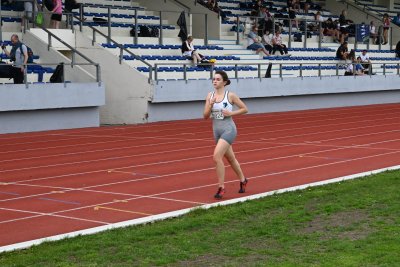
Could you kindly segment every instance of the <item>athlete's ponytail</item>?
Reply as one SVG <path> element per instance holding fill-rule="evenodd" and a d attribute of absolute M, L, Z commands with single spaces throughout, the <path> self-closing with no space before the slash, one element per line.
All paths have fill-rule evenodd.
<path fill-rule="evenodd" d="M 226 72 L 221 70 L 217 71 L 214 73 L 217 74 L 221 75 L 222 78 L 225 83 L 226 81 L 226 85 L 230 85 L 231 82 L 230 81 Z"/>

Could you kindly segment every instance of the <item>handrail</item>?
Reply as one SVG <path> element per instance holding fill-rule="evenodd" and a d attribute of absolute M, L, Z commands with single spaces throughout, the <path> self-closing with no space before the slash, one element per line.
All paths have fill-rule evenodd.
<path fill-rule="evenodd" d="M 357 9 L 378 20 L 379 21 L 380 21 L 382 20 L 383 19 L 375 15 L 370 12 L 367 12 L 364 7 L 364 9 L 359 6 L 358 5 L 356 0 L 355 4 L 347 0 L 340 0 L 340 2 L 344 2 L 343 3 L 348 5 L 349 7 L 349 5 Z"/>
<path fill-rule="evenodd" d="M 96 67 L 96 81 L 99 85 L 100 86 L 101 85 L 100 76 L 100 68 L 99 64 L 95 63 L 74 63 L 68 64 L 62 63 L 61 64 L 63 68 L 63 73 L 65 73 L 65 65 L 71 65 L 71 67 L 76 66 L 90 66 L 95 65 Z M 26 88 L 29 88 L 29 84 L 27 80 L 27 74 L 29 65 L 30 66 L 38 66 L 38 64 L 34 63 L 28 63 L 26 64 L 22 64 L 22 65 L 24 68 L 24 83 Z M 46 63 L 41 62 L 40 65 L 49 66 L 57 66 L 61 63 Z M 65 75 L 62 75 L 62 82 L 60 82 L 64 84 L 64 88 L 66 86 Z"/>
<path fill-rule="evenodd" d="M 372 11 L 377 13 L 382 16 L 385 14 L 383 13 L 379 10 L 375 10 L 370 7 L 367 5 L 362 3 L 357 0 L 355 0 L 355 2 L 357 5 L 361 5 L 366 9 L 369 11 L 368 14 L 369 15 L 373 16 L 373 14 L 369 13 Z M 389 10 L 385 11 L 385 13 L 390 12 L 394 12 L 398 13 L 398 11 L 394 11 Z M 397 24 L 390 21 L 390 23 L 395 25 L 399 27 L 400 27 L 400 25 Z M 373 17 L 377 19 L 379 20 L 381 20 L 383 19 L 375 16 Z"/>
<path fill-rule="evenodd" d="M 212 76 L 216 65 L 217 66 L 235 66 L 235 76 L 230 79 L 239 79 L 238 72 L 238 66 L 249 66 L 256 65 L 257 67 L 258 74 L 256 78 L 261 78 L 261 66 L 266 66 L 270 64 L 279 66 L 279 78 L 283 79 L 283 67 L 286 67 L 280 62 L 270 62 L 266 63 L 256 63 L 252 64 L 246 63 L 217 63 L 209 65 L 210 78 Z M 354 66 L 359 63 L 347 62 L 342 61 L 340 62 L 316 62 L 316 61 L 304 63 L 292 62 L 288 65 L 299 65 L 301 68 L 299 70 L 299 77 L 303 77 L 302 71 L 306 70 L 302 68 L 303 66 L 304 64 L 313 65 L 319 65 L 318 73 L 317 77 L 321 77 L 324 75 L 321 75 L 322 65 L 336 65 L 336 76 L 342 76 L 338 74 L 340 66 L 345 65 L 353 64 L 353 69 L 355 69 Z M 183 73 L 182 71 L 183 78 L 186 82 L 188 80 L 187 73 L 187 66 L 192 66 L 192 64 L 172 63 L 159 63 L 155 65 L 154 74 L 156 83 L 158 80 L 158 66 L 179 66 L 183 65 Z M 370 63 L 371 67 L 368 69 L 372 69 L 372 64 L 373 65 L 379 64 L 383 65 L 383 75 L 386 75 L 386 65 L 397 65 L 397 70 L 396 75 L 400 75 L 400 62 L 392 63 L 375 61 Z M 371 70 L 366 76 L 374 75 Z M 354 76 L 357 76 L 354 72 Z M 200 64 L 203 65 L 208 65 L 206 64 Z"/>
<path fill-rule="evenodd" d="M 190 9 L 191 11 L 190 7 L 189 7 L 181 2 L 182 1 L 174 0 L 170 0 L 168 1 L 174 2 L 184 8 L 188 10 L 189 14 L 190 13 Z M 166 2 L 166 0 L 163 1 Z"/>
<path fill-rule="evenodd" d="M 124 47 L 123 46 L 123 45 L 114 40 L 110 37 L 106 35 L 99 30 L 90 25 L 86 25 L 93 31 L 93 37 L 92 44 L 93 46 L 96 41 L 95 34 L 94 35 L 95 32 L 106 38 L 111 42 L 115 44 L 120 50 L 120 53 L 119 58 L 120 64 L 122 63 L 123 55 L 123 51 L 127 52 L 129 54 L 139 60 L 144 64 L 150 68 L 150 73 L 148 82 L 150 83 L 152 79 L 152 70 L 153 66 L 144 60 L 138 55 L 135 54 L 129 50 Z M 76 19 L 77 19 L 81 22 L 83 22 L 80 17 L 76 16 L 72 16 Z"/>
<path fill-rule="evenodd" d="M 48 50 L 49 50 L 51 46 L 52 48 L 51 43 L 51 37 L 62 43 L 64 45 L 71 50 L 72 50 L 72 52 L 77 54 L 87 61 L 92 64 L 97 64 L 77 50 L 67 43 L 65 42 L 60 38 L 51 32 L 47 29 L 43 27 L 39 27 L 48 34 L 49 42 L 48 46 Z M 74 63 L 74 56 L 72 59 L 72 63 Z"/>

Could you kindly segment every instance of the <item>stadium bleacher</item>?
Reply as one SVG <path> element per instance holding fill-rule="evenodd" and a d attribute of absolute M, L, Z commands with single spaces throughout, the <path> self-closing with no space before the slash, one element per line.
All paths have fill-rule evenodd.
<path fill-rule="evenodd" d="M 92 18 L 108 18 L 110 9 L 112 38 L 119 41 L 121 45 L 137 55 L 143 60 L 151 64 L 167 64 L 171 62 L 171 66 L 162 65 L 157 71 L 161 73 L 166 72 L 173 72 L 178 73 L 183 71 L 183 64 L 187 65 L 187 71 L 191 72 L 187 78 L 208 78 L 204 68 L 192 66 L 190 61 L 181 56 L 180 48 L 181 40 L 177 37 L 178 29 L 175 23 L 163 19 L 162 24 L 164 44 L 158 46 L 156 38 L 140 38 L 140 44 L 132 44 L 132 39 L 129 35 L 129 30 L 133 25 L 132 21 L 137 11 L 139 27 L 145 25 L 160 28 L 160 18 L 156 12 L 147 11 L 145 7 L 131 1 L 119 1 L 99 0 L 97 1 L 84 1 L 84 16 L 88 19 L 83 23 L 84 31 L 90 33 L 89 27 L 94 27 L 100 29 L 108 27 L 107 23 L 94 22 Z M 251 68 L 237 67 L 235 71 L 239 71 L 239 76 L 248 77 L 257 77 L 258 73 L 257 64 L 262 64 L 261 69 L 265 71 L 268 62 L 290 66 L 281 70 L 275 64 L 272 73 L 272 77 L 282 76 L 295 77 L 299 74 L 286 71 L 294 64 L 299 67 L 300 62 L 304 67 L 308 64 L 325 64 L 340 63 L 335 58 L 335 52 L 338 46 L 328 39 L 318 48 L 318 35 L 316 34 L 307 39 L 307 48 L 303 48 L 303 43 L 291 42 L 290 52 L 292 57 L 279 57 L 275 55 L 264 57 L 257 55 L 246 49 L 246 40 L 245 35 L 250 27 L 251 22 L 247 19 L 245 34 L 240 34 L 240 44 L 236 44 L 236 32 L 231 30 L 237 16 L 243 16 L 249 13 L 251 9 L 240 7 L 240 1 L 220 0 L 219 4 L 222 10 L 228 12 L 228 20 L 221 22 L 221 40 L 209 40 L 209 45 L 204 45 L 204 39 L 195 40 L 195 46 L 209 59 L 213 58 L 217 60 L 215 68 L 228 70 L 228 74 L 233 75 L 232 64 L 248 64 Z M 376 46 L 370 45 L 370 55 L 373 60 L 379 60 L 381 64 L 372 66 L 377 74 L 384 72 L 381 67 L 385 62 L 390 63 L 397 61 L 394 55 L 394 51 L 386 47 L 379 51 Z M 11 17 L 22 10 L 4 6 L 5 13 L 2 19 L 5 24 L 17 25 L 21 22 L 20 18 Z M 42 69 L 36 68 L 30 68 L 28 77 L 29 81 L 42 82 L 44 73 L 46 79 L 51 70 L 47 68 Z M 122 59 L 142 73 L 148 76 L 148 68 L 139 62 L 136 57 L 124 53 Z M 101 38 L 97 38 L 99 45 L 117 56 L 120 52 L 118 45 L 111 43 L 104 43 Z M 388 11 L 384 7 L 372 5 L 370 1 L 357 1 L 360 5 L 364 4 L 381 11 Z M 300 13 L 297 18 L 312 20 L 315 10 L 310 10 L 308 14 Z M 286 1 L 273 1 L 273 11 L 285 7 Z M 327 10 L 322 10 L 322 15 L 325 19 L 329 17 L 336 19 L 337 15 L 332 14 Z M 324 73 L 311 71 L 309 75 L 334 75 L 333 71 Z M 285 43 L 289 41 L 288 28 L 284 28 L 283 37 Z M 332 69 L 333 65 L 322 65 L 324 69 L 328 70 Z M 157 77 L 172 77 L 162 74 Z M 35 62 L 39 63 L 40 59 L 36 57 Z M 364 48 L 362 44 L 356 48 Z M 74 24 L 80 24 L 75 19 Z M 338 73 L 342 75 L 342 70 Z"/>

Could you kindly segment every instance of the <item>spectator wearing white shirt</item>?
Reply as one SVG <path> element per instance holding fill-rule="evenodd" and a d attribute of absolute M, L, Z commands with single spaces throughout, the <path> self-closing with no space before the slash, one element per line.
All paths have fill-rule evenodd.
<path fill-rule="evenodd" d="M 374 24 L 374 21 L 371 21 L 369 26 L 370 38 L 372 38 L 373 45 L 374 44 L 376 44 L 376 40 L 377 36 L 376 28 Z"/>
<path fill-rule="evenodd" d="M 280 31 L 276 31 L 274 37 L 272 38 L 273 48 L 273 54 L 278 50 L 282 56 L 283 55 L 290 56 L 290 54 L 288 54 L 288 50 L 285 44 L 282 43 L 282 39 Z"/>
<path fill-rule="evenodd" d="M 193 62 L 195 65 L 201 62 L 202 58 L 200 54 L 198 52 L 194 47 L 193 42 L 193 37 L 189 35 L 186 41 L 182 43 L 181 49 L 182 55 L 187 57 L 188 58 L 193 60 Z"/>
<path fill-rule="evenodd" d="M 363 51 L 362 49 L 362 54 L 358 57 L 360 57 L 362 66 L 366 69 L 370 69 L 369 68 L 371 62 L 368 53 L 367 55 L 367 51 L 365 48 Z"/>
<path fill-rule="evenodd" d="M 272 40 L 273 36 L 268 30 L 266 30 L 263 36 L 262 41 L 264 45 L 266 50 L 271 54 L 273 49 L 273 44 Z"/>
<path fill-rule="evenodd" d="M 268 56 L 270 55 L 268 51 L 266 50 L 264 45 L 261 42 L 261 36 L 260 38 L 257 34 L 258 32 L 258 28 L 257 26 L 253 26 L 252 29 L 247 36 L 248 38 L 248 44 L 247 49 L 256 51 L 256 53 L 260 53 L 261 51 Z"/>

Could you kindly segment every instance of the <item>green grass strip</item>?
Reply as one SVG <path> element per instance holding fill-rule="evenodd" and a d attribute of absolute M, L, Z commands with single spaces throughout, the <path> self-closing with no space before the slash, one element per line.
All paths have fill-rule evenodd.
<path fill-rule="evenodd" d="M 257 200 L 206 210 L 197 210 L 181 217 L 146 225 L 130 227 L 108 231 L 94 235 L 78 237 L 55 242 L 44 243 L 29 249 L 0 254 L 0 266 L 186 266 L 381 266 L 400 266 L 400 171 L 391 171 L 359 179 L 276 195 Z"/>

